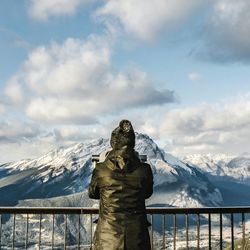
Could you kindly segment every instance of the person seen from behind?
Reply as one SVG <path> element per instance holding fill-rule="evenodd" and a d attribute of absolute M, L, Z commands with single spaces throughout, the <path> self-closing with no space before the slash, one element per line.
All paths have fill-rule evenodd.
<path fill-rule="evenodd" d="M 148 228 L 148 224 L 145 205 L 145 199 L 149 198 L 153 192 L 153 177 L 151 168 L 149 164 L 141 162 L 137 153 L 134 149 L 135 143 L 135 134 L 131 122 L 127 120 L 122 120 L 119 125 L 112 133 L 110 142 L 112 149 L 108 154 L 104 162 L 98 163 L 93 171 L 91 182 L 89 188 L 89 197 L 93 199 L 100 199 L 99 216 L 94 237 L 94 250 L 151 250 Z"/>

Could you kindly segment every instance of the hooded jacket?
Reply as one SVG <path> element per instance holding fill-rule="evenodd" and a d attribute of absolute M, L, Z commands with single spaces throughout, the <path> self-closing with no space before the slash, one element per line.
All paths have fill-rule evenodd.
<path fill-rule="evenodd" d="M 91 182 L 89 188 L 89 197 L 95 199 L 100 199 L 99 217 L 94 237 L 94 250 L 150 250 L 150 240 L 147 226 L 148 225 L 145 208 L 145 200 L 151 196 L 153 191 L 153 177 L 150 165 L 146 163 L 141 163 L 134 149 L 125 147 L 121 149 L 113 149 L 109 154 L 104 162 L 97 164 L 93 172 Z"/>

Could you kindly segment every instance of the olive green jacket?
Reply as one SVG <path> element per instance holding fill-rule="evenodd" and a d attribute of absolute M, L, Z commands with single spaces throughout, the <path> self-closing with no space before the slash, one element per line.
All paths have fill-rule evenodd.
<path fill-rule="evenodd" d="M 151 196 L 153 191 L 153 177 L 150 165 L 145 163 L 140 162 L 135 153 L 130 154 L 129 158 L 126 158 L 123 168 L 119 167 L 116 156 L 111 152 L 103 163 L 98 163 L 93 172 L 91 182 L 89 188 L 89 197 L 95 199 L 100 199 L 99 217 L 94 237 L 94 250 L 151 250 L 147 225 L 148 225 L 145 209 L 145 200 Z"/>

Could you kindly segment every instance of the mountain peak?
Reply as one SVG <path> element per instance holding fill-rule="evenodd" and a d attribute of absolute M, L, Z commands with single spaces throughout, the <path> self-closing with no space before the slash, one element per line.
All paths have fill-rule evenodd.
<path fill-rule="evenodd" d="M 23 190 L 20 197 L 27 198 L 38 198 L 51 197 L 85 191 L 90 180 L 93 167 L 91 160 L 92 155 L 98 154 L 111 148 L 109 139 L 100 138 L 100 139 L 86 141 L 83 143 L 76 143 L 69 146 L 60 147 L 47 153 L 43 156 L 36 159 L 7 164 L 0 166 L 0 170 L 5 179 L 2 185 L 9 186 L 10 184 L 17 189 Z M 136 133 L 136 143 L 135 150 L 140 154 L 147 155 L 148 162 L 152 168 L 154 176 L 154 184 L 156 192 L 150 203 L 158 204 L 163 202 L 162 197 L 159 193 L 164 193 L 166 205 L 172 204 L 183 206 L 191 200 L 196 200 L 196 203 L 192 202 L 192 204 L 203 205 L 213 205 L 221 201 L 219 193 L 202 172 L 195 169 L 172 155 L 165 152 L 146 134 Z M 176 195 L 181 192 L 185 195 L 178 198 Z"/>

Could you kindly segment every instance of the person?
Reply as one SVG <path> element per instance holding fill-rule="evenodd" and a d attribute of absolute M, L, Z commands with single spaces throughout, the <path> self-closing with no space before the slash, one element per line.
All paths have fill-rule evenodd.
<path fill-rule="evenodd" d="M 147 220 L 145 205 L 145 199 L 149 198 L 153 192 L 153 177 L 151 168 L 149 164 L 141 162 L 137 153 L 134 149 L 135 143 L 135 134 L 131 122 L 127 120 L 122 120 L 119 125 L 112 133 L 110 142 L 112 149 L 108 154 L 104 162 L 98 163 L 93 171 L 89 189 L 89 197 L 93 199 L 100 199 L 99 216 L 94 236 L 93 247 L 94 250 L 151 250 L 148 228 L 149 223 Z"/>

